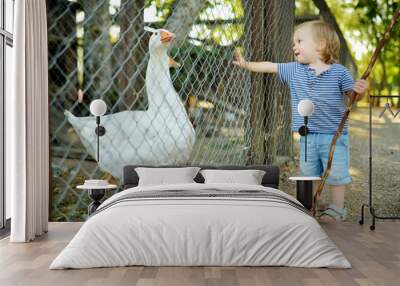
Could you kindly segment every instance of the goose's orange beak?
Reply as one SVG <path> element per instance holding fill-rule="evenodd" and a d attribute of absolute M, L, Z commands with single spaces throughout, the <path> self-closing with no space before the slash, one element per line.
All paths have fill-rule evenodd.
<path fill-rule="evenodd" d="M 172 41 L 175 37 L 176 36 L 172 33 L 168 31 L 164 31 L 166 30 L 160 32 L 160 39 L 163 44 L 164 44 L 172 42 Z"/>

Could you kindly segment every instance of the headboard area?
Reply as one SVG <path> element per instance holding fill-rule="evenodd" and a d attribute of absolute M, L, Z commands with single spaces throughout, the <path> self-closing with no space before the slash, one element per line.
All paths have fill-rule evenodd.
<path fill-rule="evenodd" d="M 197 165 L 193 165 L 201 168 L 202 169 L 210 169 L 233 170 L 240 170 L 253 169 L 262 170 L 266 172 L 262 180 L 262 186 L 270 187 L 278 189 L 279 183 L 279 167 L 274 165 L 260 165 L 238 166 L 234 166 L 230 165 L 226 166 L 217 166 Z M 135 168 L 140 167 L 156 168 L 160 168 L 164 167 L 166 168 L 179 167 L 186 167 L 184 166 L 159 166 L 137 165 L 128 165 L 124 167 L 123 174 L 123 189 L 126 189 L 134 187 L 138 185 L 139 178 L 137 173 L 135 172 Z M 193 179 L 198 183 L 204 183 L 204 179 L 200 173 Z"/>

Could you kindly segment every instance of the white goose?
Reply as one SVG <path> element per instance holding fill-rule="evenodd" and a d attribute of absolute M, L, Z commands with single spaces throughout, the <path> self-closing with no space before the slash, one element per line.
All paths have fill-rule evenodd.
<path fill-rule="evenodd" d="M 175 62 L 167 55 L 167 50 L 175 35 L 164 29 L 155 30 L 146 26 L 146 30 L 153 33 L 149 41 L 150 57 L 146 73 L 146 87 L 149 106 L 147 111 L 125 111 L 107 115 L 101 117 L 101 123 L 106 129 L 105 135 L 100 138 L 100 155 L 99 164 L 100 168 L 118 178 L 122 177 L 123 166 L 129 164 L 151 164 L 149 165 L 183 163 L 187 161 L 191 152 L 195 139 L 195 132 L 184 107 L 172 83 L 169 70 L 169 66 L 176 66 Z M 85 147 L 91 156 L 95 158 L 96 150 L 95 120 L 94 116 L 84 117 L 76 117 L 70 111 L 65 111 L 66 117 L 76 131 Z"/>

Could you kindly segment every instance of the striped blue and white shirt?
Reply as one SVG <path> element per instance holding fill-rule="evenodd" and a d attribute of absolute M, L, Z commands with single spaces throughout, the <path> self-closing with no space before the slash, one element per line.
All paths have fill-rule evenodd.
<path fill-rule="evenodd" d="M 315 110 L 308 120 L 308 127 L 311 133 L 335 133 L 338 127 L 346 108 L 344 100 L 344 93 L 351 90 L 354 84 L 352 76 L 347 68 L 339 64 L 332 64 L 328 70 L 324 71 L 320 74 L 316 75 L 314 70 L 307 65 L 296 62 L 291 62 L 287 63 L 278 63 L 278 76 L 281 81 L 289 86 L 291 94 L 292 124 L 292 131 L 297 132 L 299 128 L 304 123 L 304 119 L 298 112 L 297 107 L 299 102 L 304 99 L 310 99 L 314 104 Z M 346 134 L 348 131 L 347 121 L 342 133 Z"/>

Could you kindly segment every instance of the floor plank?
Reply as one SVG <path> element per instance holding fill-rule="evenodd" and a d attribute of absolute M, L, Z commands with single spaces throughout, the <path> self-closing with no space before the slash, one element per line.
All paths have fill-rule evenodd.
<path fill-rule="evenodd" d="M 62 250 L 82 225 L 81 223 L 50 223 L 49 233 L 31 243 L 10 243 L 8 238 L 0 240 L 0 285 L 4 286 L 31 285 L 64 285 L 68 286 L 77 285 L 125 285 L 148 286 L 179 286 L 183 285 L 206 286 L 226 285 L 232 286 L 299 285 L 309 286 L 314 285 L 384 286 L 399 285 L 397 275 L 400 271 L 400 222 L 380 222 L 375 231 L 370 231 L 368 225 L 362 226 L 352 223 L 329 224 L 323 225 L 330 237 L 344 253 L 352 264 L 353 269 L 315 269 L 280 267 L 128 267 L 74 270 L 65 270 L 49 271 L 48 267 L 57 254 Z"/>

